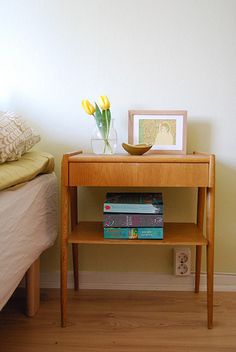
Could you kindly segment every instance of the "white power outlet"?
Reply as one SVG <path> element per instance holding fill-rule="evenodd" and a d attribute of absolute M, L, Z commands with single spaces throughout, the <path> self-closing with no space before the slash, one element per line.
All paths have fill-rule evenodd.
<path fill-rule="evenodd" d="M 174 262 L 175 266 L 174 267 L 175 271 L 175 275 L 180 276 L 185 276 L 190 275 L 191 271 L 191 253 L 190 248 L 185 247 L 183 248 L 175 248 L 174 251 Z"/>

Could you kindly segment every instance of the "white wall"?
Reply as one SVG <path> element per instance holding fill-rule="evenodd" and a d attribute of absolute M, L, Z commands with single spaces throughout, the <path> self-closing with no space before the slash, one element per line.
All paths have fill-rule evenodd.
<path fill-rule="evenodd" d="M 109 96 L 120 143 L 127 140 L 127 109 L 188 109 L 188 151 L 199 150 L 215 153 L 217 157 L 216 255 L 216 271 L 236 272 L 235 210 L 236 142 L 235 134 L 236 122 L 236 40 L 236 0 L 43 0 L 0 0 L 0 110 L 9 109 L 22 113 L 40 132 L 43 140 L 38 147 L 54 154 L 56 158 L 58 175 L 60 159 L 63 152 L 82 148 L 90 152 L 90 137 L 94 121 L 81 110 L 81 100 L 85 98 L 96 99 L 101 93 Z M 128 260 L 121 264 L 119 260 L 122 249 L 85 248 L 82 252 L 83 269 L 105 269 L 108 265 L 115 270 L 157 270 L 166 271 L 171 270 L 171 255 L 167 248 L 164 256 L 160 251 L 157 259 L 151 259 L 152 249 L 127 250 Z M 195 208 L 187 206 L 194 195 L 190 192 L 167 190 L 166 195 L 168 210 L 167 218 L 174 219 L 179 217 L 193 220 Z M 96 218 L 97 206 L 94 202 L 100 204 L 105 190 L 83 190 L 82 199 L 88 198 L 91 210 L 81 213 L 81 218 Z M 57 267 L 58 247 L 49 255 L 44 257 L 46 269 Z M 179 204 L 180 196 L 183 204 L 174 211 L 174 204 Z M 141 265 L 137 258 L 137 254 L 141 257 Z"/>

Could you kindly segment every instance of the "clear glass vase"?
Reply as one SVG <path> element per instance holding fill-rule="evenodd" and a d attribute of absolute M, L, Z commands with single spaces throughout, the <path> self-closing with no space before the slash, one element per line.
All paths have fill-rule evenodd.
<path fill-rule="evenodd" d="M 92 133 L 91 140 L 91 147 L 94 154 L 114 154 L 117 146 L 117 133 L 114 127 L 114 119 L 112 119 L 111 122 L 109 130 L 107 134 L 103 133 L 103 130 L 101 124 L 100 126 L 96 126 Z"/>

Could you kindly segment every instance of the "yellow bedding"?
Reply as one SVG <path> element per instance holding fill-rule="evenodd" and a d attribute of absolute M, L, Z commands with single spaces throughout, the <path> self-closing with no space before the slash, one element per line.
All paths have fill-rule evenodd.
<path fill-rule="evenodd" d="M 54 169 L 54 159 L 52 155 L 48 153 L 44 152 L 35 151 L 31 151 L 24 154 L 20 159 L 16 161 L 6 162 L 0 165 L 0 190 L 2 190 L 30 180 L 40 174 L 51 173 Z"/>

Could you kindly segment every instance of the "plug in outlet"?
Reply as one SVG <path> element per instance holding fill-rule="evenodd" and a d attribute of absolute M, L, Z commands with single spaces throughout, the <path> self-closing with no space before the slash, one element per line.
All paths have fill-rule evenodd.
<path fill-rule="evenodd" d="M 191 253 L 190 248 L 184 247 L 186 248 L 175 248 L 174 251 L 174 260 L 175 268 L 174 266 L 175 271 L 175 275 L 180 276 L 185 276 L 190 275 L 191 271 Z"/>

